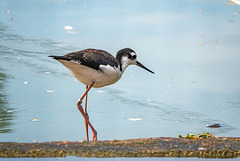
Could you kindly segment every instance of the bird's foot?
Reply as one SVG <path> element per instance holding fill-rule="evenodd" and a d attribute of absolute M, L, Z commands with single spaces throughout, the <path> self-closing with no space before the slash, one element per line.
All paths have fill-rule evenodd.
<path fill-rule="evenodd" d="M 95 130 L 94 129 L 92 139 L 93 141 L 97 141 L 97 131 Z"/>

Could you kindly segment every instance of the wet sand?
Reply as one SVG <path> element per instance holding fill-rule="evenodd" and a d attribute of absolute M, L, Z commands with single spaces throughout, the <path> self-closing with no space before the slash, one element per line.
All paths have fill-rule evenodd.
<path fill-rule="evenodd" d="M 212 158 L 233 158 L 240 157 L 240 138 L 229 138 L 217 138 L 195 139 L 180 138 L 160 137 L 155 138 L 138 139 L 122 140 L 101 141 L 93 142 L 88 142 L 84 141 L 80 142 L 63 141 L 51 142 L 27 143 L 5 142 L 0 142 L 0 157 L 64 157 L 68 156 L 85 157 L 189 157 Z"/>

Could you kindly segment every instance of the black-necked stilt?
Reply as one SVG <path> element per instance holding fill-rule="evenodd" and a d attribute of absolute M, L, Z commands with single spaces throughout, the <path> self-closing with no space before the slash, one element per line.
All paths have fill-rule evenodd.
<path fill-rule="evenodd" d="M 113 84 L 118 81 L 121 77 L 126 68 L 130 65 L 136 65 L 152 73 L 154 73 L 139 62 L 138 63 L 137 58 L 136 54 L 131 48 L 125 48 L 117 52 L 116 58 L 107 52 L 102 50 L 92 49 L 87 49 L 76 52 L 69 53 L 63 56 L 49 56 L 57 60 L 69 69 L 74 76 L 81 82 L 86 85 L 86 90 L 82 96 L 77 102 L 77 107 L 83 116 L 84 118 L 86 130 L 87 141 L 89 141 L 88 134 L 88 127 L 89 125 L 93 133 L 93 141 L 97 141 L 97 133 L 96 131 L 90 122 L 87 112 L 87 95 L 89 90 L 93 87 L 97 88 L 102 87 Z M 85 96 L 85 109 L 83 110 L 81 103 Z"/>

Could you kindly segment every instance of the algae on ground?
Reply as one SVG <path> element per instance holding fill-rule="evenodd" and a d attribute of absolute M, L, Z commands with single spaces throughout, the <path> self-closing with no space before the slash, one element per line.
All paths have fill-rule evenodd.
<path fill-rule="evenodd" d="M 95 142 L 74 142 L 64 141 L 54 142 L 32 143 L 18 143 L 0 142 L 0 157 L 63 157 L 67 156 L 88 157 L 186 157 L 221 158 L 232 158 L 240 156 L 240 142 L 239 138 L 236 140 L 221 140 L 214 138 L 198 139 L 176 138 L 170 138 L 168 137 L 164 138 L 160 137 L 158 138 L 137 139 L 125 140 L 99 141 Z"/>

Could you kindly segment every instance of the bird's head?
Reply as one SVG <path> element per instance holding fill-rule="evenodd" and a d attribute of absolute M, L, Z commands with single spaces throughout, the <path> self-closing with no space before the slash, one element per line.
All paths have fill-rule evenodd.
<path fill-rule="evenodd" d="M 137 56 L 134 50 L 133 50 L 129 48 L 125 48 L 120 50 L 119 50 L 116 56 L 116 58 L 120 65 L 120 69 L 123 73 L 124 72 L 126 68 L 130 65 L 136 65 L 154 74 L 154 72 L 150 70 L 143 65 L 138 61 L 137 60 Z"/>

